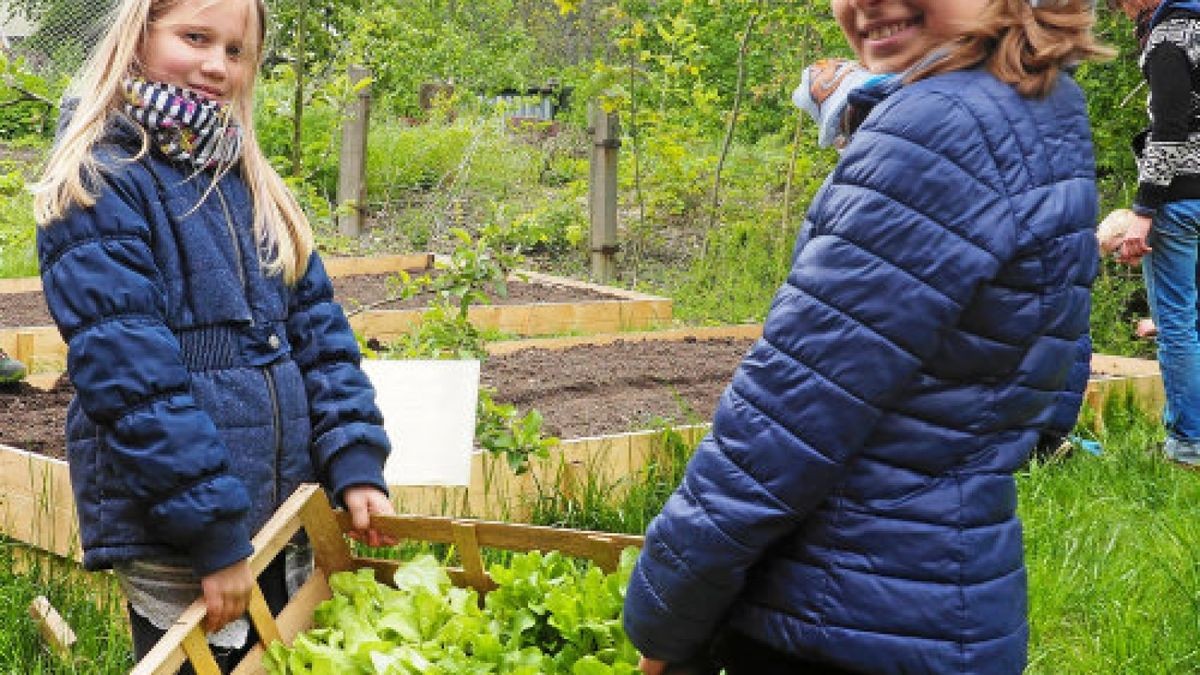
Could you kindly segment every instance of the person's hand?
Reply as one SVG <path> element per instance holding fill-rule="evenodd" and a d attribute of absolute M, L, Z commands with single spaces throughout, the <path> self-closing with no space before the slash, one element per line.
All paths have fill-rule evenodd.
<path fill-rule="evenodd" d="M 1114 253 L 1121 242 L 1132 221 L 1137 216 L 1129 209 L 1123 208 L 1113 210 L 1101 221 L 1096 230 L 1096 234 L 1101 252 L 1106 255 Z"/>
<path fill-rule="evenodd" d="M 384 534 L 370 527 L 370 518 L 372 514 L 385 515 L 394 515 L 394 509 L 387 495 L 374 486 L 366 485 L 356 485 L 346 489 L 343 494 L 343 500 L 350 514 L 352 527 L 350 537 L 372 547 L 392 545 L 396 543 L 395 538 Z"/>
<path fill-rule="evenodd" d="M 246 611 L 255 581 L 254 576 L 247 561 L 243 560 L 201 578 L 201 590 L 207 609 L 204 626 L 206 631 L 211 633 L 219 630 L 230 622 L 241 617 Z"/>
<path fill-rule="evenodd" d="M 668 664 L 666 661 L 650 658 L 643 656 L 639 662 L 639 668 L 644 675 L 661 675 L 666 672 Z"/>
<path fill-rule="evenodd" d="M 1152 226 L 1151 217 L 1134 214 L 1129 225 L 1116 248 L 1117 260 L 1123 264 L 1136 265 L 1141 261 L 1142 257 L 1151 251 L 1147 239 Z"/>

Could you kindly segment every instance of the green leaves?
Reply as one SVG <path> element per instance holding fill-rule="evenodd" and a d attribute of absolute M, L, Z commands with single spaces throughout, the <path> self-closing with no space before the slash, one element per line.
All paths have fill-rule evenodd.
<path fill-rule="evenodd" d="M 475 440 L 481 447 L 495 455 L 503 454 L 514 474 L 520 475 L 528 471 L 532 457 L 547 458 L 551 448 L 557 446 L 559 438 L 542 436 L 543 416 L 536 410 L 530 410 L 522 416 L 515 406 L 500 403 L 494 400 L 494 392 L 486 388 L 480 388 L 477 412 Z"/>
<path fill-rule="evenodd" d="M 263 665 L 274 675 L 298 674 L 419 673 L 454 675 L 482 673 L 601 675 L 636 673 L 637 653 L 624 634 L 620 621 L 623 598 L 637 550 L 623 552 L 620 570 L 608 576 L 590 563 L 582 564 L 556 552 L 515 555 L 508 565 L 492 565 L 488 571 L 499 587 L 486 596 L 481 610 L 475 591 L 453 587 L 445 571 L 431 555 L 423 555 L 401 566 L 394 577 L 395 589 L 377 582 L 371 569 L 331 574 L 330 584 L 335 596 L 319 605 L 314 616 L 317 627 L 297 637 L 291 649 L 278 642 L 269 647 Z"/>

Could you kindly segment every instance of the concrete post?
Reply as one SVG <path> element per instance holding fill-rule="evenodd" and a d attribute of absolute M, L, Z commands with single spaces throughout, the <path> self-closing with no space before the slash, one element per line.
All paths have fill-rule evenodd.
<path fill-rule="evenodd" d="M 367 142 L 371 93 L 369 84 L 360 88 L 342 124 L 342 141 L 339 162 L 339 176 L 337 198 L 339 210 L 344 212 L 337 216 L 338 228 L 343 235 L 357 236 L 362 233 L 364 225 L 364 211 L 367 194 L 365 181 Z M 370 77 L 370 70 L 353 64 L 348 71 L 351 84 L 355 85 Z"/>

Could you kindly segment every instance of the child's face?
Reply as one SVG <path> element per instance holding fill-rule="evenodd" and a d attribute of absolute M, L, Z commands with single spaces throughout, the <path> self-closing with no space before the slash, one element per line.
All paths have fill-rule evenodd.
<path fill-rule="evenodd" d="M 142 76 L 147 79 L 185 87 L 216 101 L 225 102 L 243 94 L 251 79 L 254 67 L 250 41 L 257 33 L 257 14 L 252 0 L 183 0 L 151 25 L 139 54 Z"/>
<path fill-rule="evenodd" d="M 861 63 L 874 73 L 901 72 L 915 63 L 932 49 L 955 38 L 973 21 L 978 19 L 990 0 L 831 0 L 832 11 Z"/>

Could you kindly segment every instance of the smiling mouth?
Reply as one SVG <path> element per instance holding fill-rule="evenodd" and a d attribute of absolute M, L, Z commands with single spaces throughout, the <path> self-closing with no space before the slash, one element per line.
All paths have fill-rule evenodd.
<path fill-rule="evenodd" d="M 193 90 L 207 98 L 217 101 L 221 100 L 223 95 L 221 93 L 214 90 L 203 87 L 192 87 Z"/>
<path fill-rule="evenodd" d="M 876 41 L 886 39 L 920 23 L 920 17 L 916 17 L 887 24 L 874 26 L 868 30 L 861 32 L 860 36 L 865 39 Z"/>

